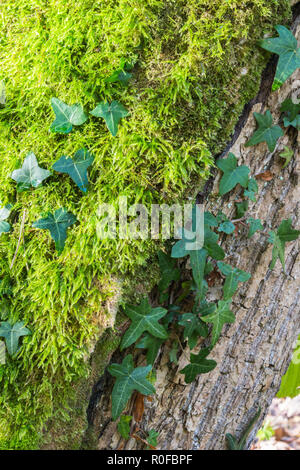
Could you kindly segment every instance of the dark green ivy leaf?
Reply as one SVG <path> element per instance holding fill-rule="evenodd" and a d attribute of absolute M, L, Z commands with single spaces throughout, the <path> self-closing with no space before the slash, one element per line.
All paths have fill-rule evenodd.
<path fill-rule="evenodd" d="M 223 288 L 224 296 L 224 301 L 230 300 L 236 291 L 238 286 L 238 282 L 245 282 L 249 280 L 251 276 L 251 274 L 237 268 L 235 268 L 223 262 L 218 262 L 217 264 L 219 269 L 226 278 Z"/>
<path fill-rule="evenodd" d="M 240 203 L 236 202 L 236 208 L 237 218 L 242 218 L 247 211 L 248 209 L 249 202 L 246 200 L 245 200 L 241 202 Z"/>
<path fill-rule="evenodd" d="M 162 293 L 167 289 L 173 281 L 178 281 L 180 277 L 180 270 L 176 266 L 176 261 L 162 251 L 159 251 L 158 254 L 159 263 L 161 275 L 161 279 L 158 285 L 159 292 Z"/>
<path fill-rule="evenodd" d="M 50 176 L 50 171 L 40 168 L 38 164 L 37 159 L 34 153 L 30 152 L 25 158 L 21 169 L 14 170 L 11 175 L 12 179 L 17 182 L 19 189 L 24 190 L 28 189 L 31 187 L 36 188 L 41 185 L 42 182 Z"/>
<path fill-rule="evenodd" d="M 123 438 L 125 439 L 129 439 L 130 435 L 130 423 L 132 419 L 132 416 L 128 415 L 122 415 L 120 418 L 120 420 L 117 426 L 118 431 Z"/>
<path fill-rule="evenodd" d="M 80 104 L 75 104 L 71 106 L 68 105 L 56 98 L 51 98 L 51 104 L 56 117 L 55 121 L 50 125 L 50 131 L 56 133 L 61 133 L 66 134 L 72 131 L 73 126 L 78 126 L 83 124 L 88 118 Z"/>
<path fill-rule="evenodd" d="M 269 151 L 273 152 L 275 148 L 277 140 L 284 135 L 283 129 L 277 125 L 273 125 L 273 120 L 271 112 L 268 109 L 265 114 L 262 114 L 254 112 L 254 116 L 256 120 L 258 125 L 258 129 L 254 133 L 253 135 L 245 145 L 246 147 L 251 146 L 258 144 L 262 142 L 266 142 L 268 146 Z"/>
<path fill-rule="evenodd" d="M 292 126 L 299 130 L 300 128 L 300 104 L 294 104 L 292 100 L 288 97 L 282 104 L 280 110 L 282 112 L 286 112 L 287 114 L 285 118 L 284 116 L 284 125 L 285 127 Z"/>
<path fill-rule="evenodd" d="M 297 40 L 290 30 L 280 24 L 274 27 L 280 36 L 276 38 L 264 39 L 260 41 L 260 46 L 266 50 L 279 55 L 279 58 L 272 88 L 273 91 L 277 90 L 292 74 L 300 65 L 300 48 L 298 48 Z"/>
<path fill-rule="evenodd" d="M 217 167 L 224 173 L 221 179 L 219 187 L 219 191 L 220 195 L 224 195 L 234 188 L 237 184 L 241 184 L 243 187 L 247 187 L 248 181 L 248 177 L 250 170 L 247 166 L 241 165 L 243 166 L 237 166 L 237 159 L 233 153 L 229 153 L 228 158 L 224 159 L 219 159 L 216 163 Z"/>
<path fill-rule="evenodd" d="M 211 345 L 214 346 L 217 342 L 219 338 L 224 324 L 227 323 L 233 323 L 235 320 L 235 316 L 229 307 L 230 303 L 231 303 L 231 299 L 227 300 L 220 300 L 216 309 L 213 313 L 207 315 L 200 318 L 205 322 L 213 324 L 212 337 L 212 341 Z"/>
<path fill-rule="evenodd" d="M 56 171 L 68 174 L 79 188 L 81 191 L 86 192 L 88 187 L 88 178 L 87 171 L 88 167 L 92 164 L 94 160 L 94 156 L 85 149 L 79 149 L 75 154 L 73 159 L 66 156 L 62 156 L 58 161 L 54 163 L 52 168 Z"/>
<path fill-rule="evenodd" d="M 134 368 L 132 354 L 126 356 L 121 364 L 111 364 L 108 368 L 108 372 L 113 376 L 117 378 L 113 388 L 112 395 L 112 419 L 116 420 L 120 415 L 124 409 L 133 391 L 135 390 L 144 395 L 150 395 L 155 393 L 155 389 L 151 383 L 146 379 L 151 370 L 151 365 L 144 367 L 140 367 Z"/>
<path fill-rule="evenodd" d="M 247 188 L 244 192 L 244 196 L 249 198 L 252 202 L 256 202 L 255 194 L 258 192 L 258 185 L 255 179 L 250 177 Z"/>
<path fill-rule="evenodd" d="M 126 117 L 129 113 L 122 104 L 117 101 L 112 101 L 110 104 L 104 101 L 97 105 L 95 109 L 89 113 L 94 116 L 103 118 L 104 119 L 109 130 L 113 136 L 116 136 L 118 129 L 118 125 L 121 118 Z"/>
<path fill-rule="evenodd" d="M 183 335 L 184 335 L 184 339 L 188 339 L 188 342 L 190 349 L 193 349 L 196 345 L 200 336 L 204 338 L 208 336 L 208 330 L 206 325 L 196 314 L 192 313 L 184 313 L 181 318 L 178 324 L 185 327 Z"/>
<path fill-rule="evenodd" d="M 48 216 L 37 221 L 33 223 L 32 227 L 51 231 L 50 232 L 51 236 L 55 242 L 55 247 L 60 254 L 63 251 L 66 239 L 67 233 L 67 228 L 74 224 L 76 221 L 76 217 L 72 213 L 68 212 L 62 207 L 54 212 L 54 214 L 48 212 Z"/>
<path fill-rule="evenodd" d="M 194 280 L 201 299 L 203 292 L 203 285 L 204 273 L 206 265 L 206 261 L 208 253 L 203 247 L 202 249 L 198 250 L 190 251 L 190 262 L 192 270 Z"/>
<path fill-rule="evenodd" d="M 194 381 L 197 375 L 207 373 L 214 369 L 218 365 L 214 360 L 210 360 L 206 359 L 206 358 L 210 352 L 210 348 L 205 348 L 200 351 L 198 355 L 192 354 L 190 356 L 190 361 L 192 362 L 179 372 L 185 375 L 185 382 L 190 383 Z"/>
<path fill-rule="evenodd" d="M 278 258 L 280 259 L 282 266 L 285 271 L 285 244 L 286 242 L 295 240 L 299 237 L 300 231 L 292 228 L 292 223 L 291 218 L 287 220 L 283 220 L 278 228 L 277 233 L 273 231 L 269 232 L 269 237 L 268 241 L 274 245 L 272 255 L 272 261 L 270 267 L 271 271 L 273 269 Z"/>
<path fill-rule="evenodd" d="M 140 343 L 136 344 L 136 348 L 142 349 L 146 349 L 147 351 L 146 356 L 148 365 L 153 365 L 157 356 L 158 353 L 161 346 L 165 340 L 166 339 L 161 339 L 154 336 L 148 333 L 146 333 L 139 342 Z"/>
<path fill-rule="evenodd" d="M 166 339 L 168 336 L 166 329 L 157 322 L 167 314 L 167 310 L 161 307 L 152 308 L 149 303 L 148 298 L 144 298 L 139 306 L 126 305 L 124 309 L 125 314 L 133 321 L 123 337 L 121 342 L 120 349 L 122 350 L 132 344 L 146 331 L 158 338 L 162 339 Z"/>
<path fill-rule="evenodd" d="M 255 219 L 251 217 L 249 218 L 248 218 L 246 222 L 250 225 L 248 234 L 248 238 L 250 238 L 259 230 L 263 230 L 263 226 L 260 219 Z"/>
<path fill-rule="evenodd" d="M 158 445 L 157 442 L 157 437 L 159 436 L 159 432 L 158 432 L 153 429 L 152 428 L 149 432 L 147 437 L 146 440 L 150 447 L 154 448 Z M 148 447 L 147 448 L 148 450 Z"/>
<path fill-rule="evenodd" d="M 1 206 L 1 200 L 0 203 L 0 234 L 9 232 L 11 225 L 6 221 L 10 214 L 12 206 L 10 204 L 5 206 Z"/>
<path fill-rule="evenodd" d="M 14 325 L 7 321 L 0 323 L 0 337 L 4 337 L 8 353 L 12 356 L 18 352 L 19 337 L 25 336 L 31 334 L 30 330 L 24 326 L 24 322 L 23 321 L 15 323 Z"/>

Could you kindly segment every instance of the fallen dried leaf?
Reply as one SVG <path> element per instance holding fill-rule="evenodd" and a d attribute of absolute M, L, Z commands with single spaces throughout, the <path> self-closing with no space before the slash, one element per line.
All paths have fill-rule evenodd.
<path fill-rule="evenodd" d="M 274 175 L 268 170 L 267 171 L 260 173 L 256 175 L 255 174 L 255 178 L 260 180 L 267 181 L 271 181 L 273 179 Z"/>

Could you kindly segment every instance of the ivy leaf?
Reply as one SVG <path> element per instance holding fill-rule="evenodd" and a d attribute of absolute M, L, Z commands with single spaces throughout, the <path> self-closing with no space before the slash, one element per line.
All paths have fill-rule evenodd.
<path fill-rule="evenodd" d="M 24 326 L 24 322 L 23 321 L 15 323 L 14 325 L 7 321 L 0 323 L 0 337 L 4 337 L 8 353 L 12 356 L 18 352 L 19 337 L 25 336 L 31 334 L 30 330 Z"/>
<path fill-rule="evenodd" d="M 206 265 L 206 261 L 208 253 L 203 247 L 202 249 L 198 250 L 191 251 L 190 254 L 190 262 L 192 270 L 194 280 L 198 291 L 201 298 L 203 291 L 203 282 L 205 269 Z"/>
<path fill-rule="evenodd" d="M 260 46 L 266 50 L 279 55 L 279 58 L 272 88 L 273 91 L 277 90 L 292 74 L 300 65 L 300 48 L 298 48 L 297 41 L 295 37 L 289 29 L 281 25 L 274 26 L 279 35 L 280 36 L 276 38 L 264 39 L 260 41 Z"/>
<path fill-rule="evenodd" d="M 7 222 L 6 221 L 10 214 L 12 206 L 10 204 L 5 206 L 1 206 L 1 200 L 0 202 L 0 234 L 9 232 L 11 225 Z"/>
<path fill-rule="evenodd" d="M 113 376 L 117 378 L 113 388 L 112 395 L 112 419 L 116 420 L 120 415 L 124 409 L 133 391 L 137 391 L 144 395 L 150 395 L 155 393 L 155 387 L 146 379 L 151 370 L 151 365 L 144 367 L 140 367 L 134 368 L 132 354 L 126 356 L 121 364 L 111 364 L 108 368 L 108 372 Z"/>
<path fill-rule="evenodd" d="M 50 129 L 51 132 L 58 133 L 66 134 L 72 131 L 73 126 L 77 126 L 81 125 L 86 121 L 88 117 L 85 113 L 81 105 L 77 104 L 70 106 L 66 104 L 62 101 L 56 98 L 51 98 L 51 105 L 56 116 L 55 121 L 51 124 Z"/>
<path fill-rule="evenodd" d="M 118 81 L 125 85 L 127 85 L 132 76 L 133 75 L 125 70 L 119 69 L 115 71 L 109 77 L 105 79 L 105 82 L 110 83 L 118 82 Z"/>
<path fill-rule="evenodd" d="M 276 396 L 279 398 L 284 398 L 289 397 L 293 398 L 300 394 L 300 335 L 297 341 L 295 350 L 293 351 L 293 355 L 290 364 L 286 373 L 282 378 L 280 389 Z"/>
<path fill-rule="evenodd" d="M 277 140 L 285 134 L 279 125 L 273 125 L 273 120 L 271 112 L 268 109 L 265 114 L 262 114 L 254 112 L 254 116 L 256 120 L 258 125 L 258 129 L 254 133 L 253 135 L 245 145 L 246 147 L 251 146 L 258 144 L 262 142 L 266 142 L 270 152 L 273 152 L 275 148 Z"/>
<path fill-rule="evenodd" d="M 176 266 L 176 261 L 162 251 L 158 252 L 159 265 L 161 273 L 161 279 L 158 285 L 158 289 L 161 294 L 168 289 L 168 288 L 173 281 L 178 281 L 180 277 L 180 270 Z"/>
<path fill-rule="evenodd" d="M 52 168 L 56 171 L 68 174 L 75 183 L 80 189 L 81 191 L 86 192 L 88 187 L 88 179 L 87 170 L 89 166 L 91 166 L 94 160 L 94 156 L 89 152 L 85 149 L 79 149 L 75 154 L 73 159 L 67 156 L 63 156 L 57 161 L 53 164 Z"/>
<path fill-rule="evenodd" d="M 227 234 L 230 234 L 234 232 L 235 228 L 235 226 L 231 221 L 227 220 L 225 221 L 219 225 L 218 230 L 219 232 L 223 232 Z"/>
<path fill-rule="evenodd" d="M 248 210 L 249 202 L 246 200 L 243 201 L 239 203 L 235 202 L 236 206 L 237 218 L 242 218 L 247 211 Z"/>
<path fill-rule="evenodd" d="M 238 282 L 245 282 L 249 280 L 251 276 L 251 274 L 237 268 L 235 268 L 223 262 L 218 262 L 217 265 L 219 269 L 226 278 L 223 288 L 224 296 L 224 301 L 230 300 L 236 291 L 238 286 Z"/>
<path fill-rule="evenodd" d="M 36 188 L 41 185 L 41 183 L 51 175 L 50 171 L 43 169 L 39 167 L 37 159 L 34 153 L 30 152 L 25 158 L 21 169 L 14 170 L 11 175 L 12 179 L 17 182 L 17 187 L 21 190 L 25 190 L 31 187 Z"/>
<path fill-rule="evenodd" d="M 285 244 L 286 242 L 295 240 L 299 237 L 300 231 L 293 229 L 291 225 L 292 223 L 291 219 L 283 220 L 280 225 L 276 233 L 273 231 L 269 232 L 269 237 L 268 241 L 274 245 L 272 255 L 272 261 L 270 267 L 271 271 L 273 269 L 278 258 L 280 259 L 282 266 L 285 271 Z"/>
<path fill-rule="evenodd" d="M 159 437 L 159 432 L 158 432 L 153 429 L 152 428 L 149 432 L 147 437 L 146 440 L 152 450 L 158 445 L 157 440 L 158 435 Z"/>
<path fill-rule="evenodd" d="M 211 345 L 214 346 L 217 342 L 220 336 L 223 327 L 225 323 L 233 323 L 235 320 L 235 316 L 231 310 L 230 310 L 229 306 L 231 299 L 227 300 L 220 300 L 216 309 L 213 313 L 207 315 L 200 318 L 205 322 L 211 323 L 213 324 L 212 335 L 212 341 Z"/>
<path fill-rule="evenodd" d="M 210 360 L 206 359 L 206 358 L 210 352 L 210 348 L 205 348 L 200 351 L 198 355 L 192 354 L 190 356 L 190 361 L 192 362 L 179 372 L 185 375 L 185 382 L 190 383 L 194 381 L 197 375 L 207 373 L 213 370 L 217 365 L 217 364 L 214 360 Z"/>
<path fill-rule="evenodd" d="M 158 354 L 160 348 L 164 341 L 164 339 L 157 338 L 148 333 L 146 333 L 143 337 L 137 345 L 136 343 L 136 348 L 143 349 L 147 349 L 146 357 L 147 359 L 147 364 L 149 365 L 153 365 Z"/>
<path fill-rule="evenodd" d="M 280 111 L 288 113 L 287 114 L 287 115 L 284 119 L 284 126 L 286 127 L 291 126 L 295 127 L 298 131 L 300 128 L 300 104 L 294 104 L 292 100 L 288 97 L 282 104 Z"/>
<path fill-rule="evenodd" d="M 121 118 L 126 117 L 129 113 L 122 104 L 117 101 L 112 101 L 110 104 L 104 101 L 99 103 L 96 107 L 90 114 L 97 117 L 101 117 L 104 119 L 109 130 L 113 136 L 116 136 L 118 129 L 118 125 Z"/>
<path fill-rule="evenodd" d="M 208 334 L 208 330 L 206 325 L 198 316 L 193 313 L 186 313 L 182 315 L 181 319 L 178 324 L 185 327 L 183 335 L 184 339 L 188 338 L 188 342 L 190 349 L 193 349 L 196 345 L 199 337 L 206 338 Z"/>
<path fill-rule="evenodd" d="M 260 219 L 255 219 L 251 217 L 249 218 L 248 218 L 246 222 L 250 225 L 248 234 L 248 238 L 250 238 L 259 230 L 263 230 L 263 226 Z"/>
<path fill-rule="evenodd" d="M 244 192 L 244 196 L 249 198 L 252 202 L 256 202 L 255 194 L 258 192 L 258 186 L 256 181 L 254 178 L 250 178 L 248 184 L 247 188 Z"/>
<path fill-rule="evenodd" d="M 167 314 L 167 310 L 161 307 L 152 308 L 149 303 L 148 298 L 144 298 L 139 306 L 126 305 L 124 310 L 126 315 L 132 320 L 132 322 L 122 339 L 120 349 L 122 350 L 132 344 L 146 331 L 148 332 L 157 338 L 166 339 L 168 336 L 166 329 L 157 322 Z"/>
<path fill-rule="evenodd" d="M 296 104 L 289 98 L 288 98 L 283 101 L 283 102 L 280 109 L 281 112 L 286 112 L 290 121 L 293 121 L 297 116 L 300 112 L 300 104 Z"/>
<path fill-rule="evenodd" d="M 221 179 L 219 187 L 219 194 L 223 196 L 224 195 L 234 188 L 237 184 L 241 184 L 243 187 L 247 187 L 248 181 L 248 177 L 250 170 L 247 166 L 241 165 L 243 166 L 237 166 L 237 159 L 233 153 L 229 153 L 228 158 L 224 159 L 221 159 L 216 162 L 217 167 L 224 173 Z"/>
<path fill-rule="evenodd" d="M 50 232 L 51 236 L 55 242 L 55 247 L 60 254 L 63 251 L 67 235 L 67 228 L 74 224 L 77 221 L 75 216 L 63 208 L 61 208 L 57 210 L 53 214 L 49 212 L 47 217 L 40 219 L 33 223 L 32 227 L 51 231 Z"/>
<path fill-rule="evenodd" d="M 294 152 L 287 146 L 285 146 L 284 149 L 284 151 L 280 153 L 280 157 L 286 160 L 282 167 L 284 169 L 290 162 L 294 155 Z"/>
<path fill-rule="evenodd" d="M 118 431 L 123 438 L 125 439 L 129 439 L 130 435 L 130 423 L 132 419 L 132 416 L 128 415 L 122 415 L 120 418 L 120 420 L 117 426 Z"/>

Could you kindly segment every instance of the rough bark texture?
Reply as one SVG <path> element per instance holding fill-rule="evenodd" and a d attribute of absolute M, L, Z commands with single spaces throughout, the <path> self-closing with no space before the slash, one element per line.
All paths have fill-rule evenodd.
<path fill-rule="evenodd" d="M 236 238 L 226 235 L 221 243 L 227 254 L 226 262 L 252 273 L 251 280 L 240 288 L 233 301 L 233 310 L 236 315 L 236 322 L 224 328 L 222 336 L 210 355 L 218 364 L 217 368 L 209 374 L 199 376 L 193 384 L 186 385 L 179 371 L 188 363 L 189 353 L 188 347 L 179 354 L 177 367 L 169 361 L 170 340 L 163 348 L 155 365 L 157 373 L 156 394 L 152 402 L 145 400 L 145 413 L 138 427 L 145 431 L 153 429 L 159 432 L 158 449 L 222 449 L 226 447 L 225 433 L 230 432 L 238 438 L 260 404 L 263 411 L 248 440 L 249 446 L 272 400 L 279 388 L 281 379 L 286 370 L 291 357 L 291 353 L 300 328 L 299 241 L 288 243 L 286 253 L 286 275 L 278 261 L 273 272 L 268 269 L 271 260 L 272 246 L 268 243 L 266 234 L 257 233 L 251 239 L 247 239 L 247 228 L 239 225 L 240 233 Z M 255 204 L 250 201 L 248 215 L 263 220 L 266 232 L 277 227 L 281 220 L 291 217 L 295 227 L 299 228 L 299 208 L 300 200 L 299 175 L 300 171 L 299 144 L 296 131 L 290 127 L 278 144 L 274 152 L 270 154 L 265 143 L 245 149 L 245 144 L 256 128 L 253 111 L 262 112 L 269 108 L 276 122 L 280 119 L 280 105 L 285 98 L 291 96 L 295 98 L 300 95 L 300 71 L 294 73 L 278 92 L 270 93 L 273 66 L 272 62 L 263 81 L 260 94 L 247 108 L 232 142 L 221 157 L 231 151 L 238 157 L 239 163 L 248 165 L 253 175 L 269 170 L 275 175 L 270 182 L 259 181 L 259 195 Z M 125 443 L 116 431 L 116 423 L 111 421 L 111 389 L 114 382 L 107 373 L 95 387 L 89 409 L 89 422 L 99 439 L 98 449 L 136 449 L 142 446 L 139 440 L 131 439 Z M 205 188 L 210 194 L 205 200 L 206 209 L 216 212 L 220 209 L 234 219 L 234 200 L 242 193 L 241 188 L 221 200 L 215 195 L 218 191 L 218 178 Z M 294 158 L 287 168 L 282 170 L 283 161 L 279 156 L 285 144 L 294 150 Z M 211 300 L 221 298 L 221 283 L 210 289 Z M 294 32 L 300 37 L 300 16 L 294 23 Z M 140 354 L 135 358 L 138 364 L 143 364 L 144 356 Z M 113 362 L 120 360 L 117 352 L 113 358 Z M 130 402 L 128 413 L 132 411 L 133 401 Z"/>

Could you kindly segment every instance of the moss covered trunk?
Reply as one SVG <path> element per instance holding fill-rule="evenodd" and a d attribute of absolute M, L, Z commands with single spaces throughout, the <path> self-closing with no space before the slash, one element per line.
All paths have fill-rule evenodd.
<path fill-rule="evenodd" d="M 189 349 L 180 351 L 177 366 L 171 365 L 169 359 L 170 343 L 162 349 L 155 365 L 157 373 L 156 394 L 152 402 L 145 400 L 145 411 L 141 422 L 132 424 L 132 434 L 137 426 L 144 431 L 154 429 L 159 432 L 158 449 L 225 449 L 225 433 L 229 432 L 239 437 L 258 407 L 262 407 L 262 413 L 248 440 L 250 445 L 279 386 L 291 358 L 292 347 L 300 328 L 300 290 L 299 285 L 300 257 L 299 242 L 290 245 L 286 253 L 286 274 L 282 272 L 279 262 L 273 271 L 268 270 L 273 250 L 265 234 L 256 234 L 250 241 L 247 237 L 247 230 L 239 224 L 240 234 L 234 239 L 227 242 L 224 236 L 223 246 L 228 254 L 227 262 L 252 273 L 251 279 L 234 298 L 233 310 L 236 315 L 236 322 L 227 328 L 210 356 L 218 362 L 217 368 L 208 374 L 199 376 L 193 384 L 186 385 L 179 371 L 188 363 Z M 244 145 L 255 128 L 254 111 L 263 112 L 269 108 L 276 120 L 280 117 L 279 108 L 284 98 L 300 95 L 300 71 L 296 72 L 278 92 L 270 94 L 274 66 L 272 62 L 266 71 L 260 92 L 245 110 L 232 142 L 221 157 L 232 151 L 239 159 L 239 163 L 248 165 L 254 175 L 270 170 L 274 177 L 268 183 L 259 179 L 260 192 L 256 203 L 250 203 L 249 215 L 267 222 L 268 228 L 277 227 L 282 219 L 291 217 L 295 226 L 299 225 L 300 194 L 299 183 L 300 162 L 299 157 L 299 143 L 296 132 L 290 128 L 272 154 L 264 144 L 246 149 Z M 111 421 L 111 397 L 112 380 L 108 375 L 101 378 L 101 391 L 94 402 L 90 419 L 97 436 L 99 449 L 136 449 L 142 446 L 141 442 L 133 438 L 125 442 L 116 431 L 116 423 Z M 230 197 L 220 200 L 214 196 L 218 191 L 218 180 L 214 179 L 201 196 L 205 200 L 206 208 L 216 213 L 218 208 L 234 219 L 234 201 L 240 194 L 238 190 Z M 294 150 L 294 159 L 286 169 L 282 170 L 283 161 L 279 156 L 285 144 Z M 211 301 L 220 297 L 220 287 L 216 286 L 213 290 Z M 299 16 L 294 23 L 294 29 L 300 37 Z M 141 355 L 136 358 L 136 364 L 142 363 L 145 358 Z M 134 397 L 127 411 L 131 413 L 134 406 Z"/>

